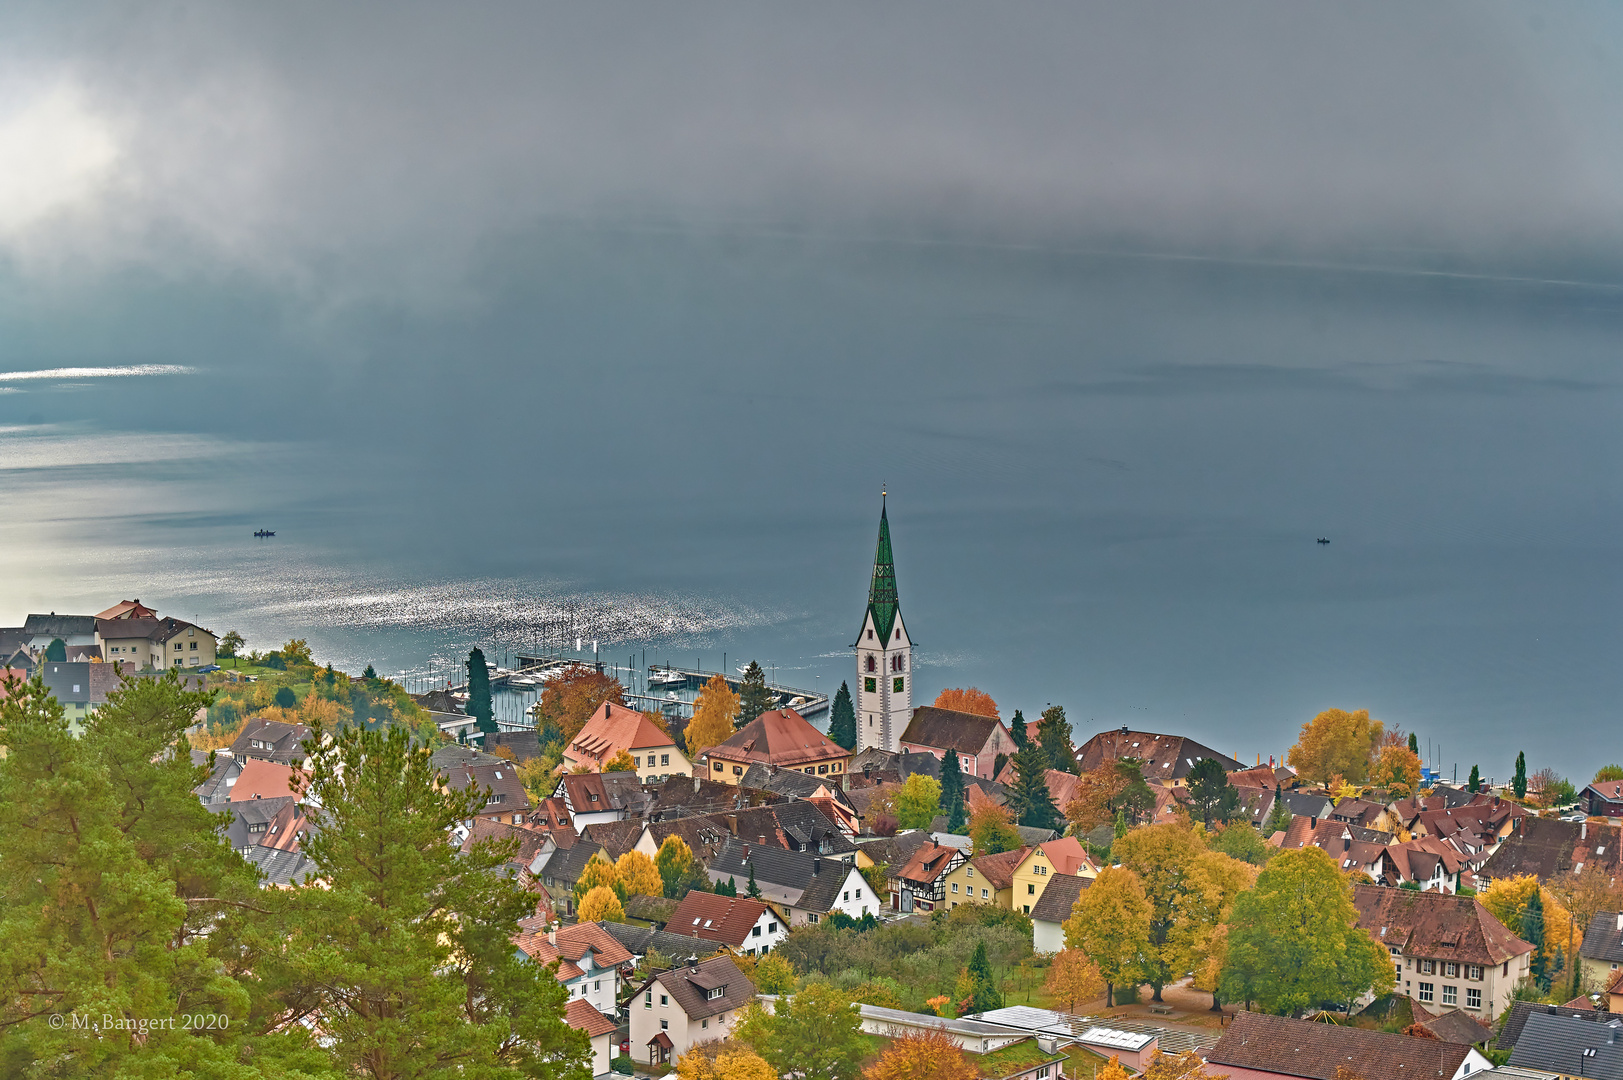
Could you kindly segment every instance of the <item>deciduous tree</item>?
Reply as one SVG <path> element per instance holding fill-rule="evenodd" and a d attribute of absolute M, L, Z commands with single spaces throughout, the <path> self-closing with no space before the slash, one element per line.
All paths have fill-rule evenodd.
<path fill-rule="evenodd" d="M 1000 716 L 997 704 L 990 695 L 974 687 L 943 689 L 934 701 L 934 707 L 949 710 L 996 718 Z"/>
<path fill-rule="evenodd" d="M 1080 949 L 1066 948 L 1056 954 L 1051 962 L 1044 986 L 1045 991 L 1057 1002 L 1066 1002 L 1069 1011 L 1074 1011 L 1078 1004 L 1092 1000 L 1104 991 L 1104 980 L 1097 966 Z"/>
<path fill-rule="evenodd" d="M 1553 890 L 1543 887 L 1532 874 L 1498 878 L 1476 899 L 1509 930 L 1526 941 L 1538 945 L 1539 953 L 1532 962 L 1539 973 L 1553 973 L 1558 953 L 1569 952 L 1569 943 L 1584 932 L 1588 924 L 1575 926 L 1571 916 Z M 1537 929 L 1528 924 L 1529 913 L 1536 911 Z M 1537 932 L 1542 939 L 1535 943 L 1529 934 Z"/>
<path fill-rule="evenodd" d="M 1236 822 L 1222 829 L 1210 841 L 1210 846 L 1215 850 L 1234 858 L 1256 866 L 1264 865 L 1276 850 L 1267 845 L 1258 830 L 1243 822 Z"/>
<path fill-rule="evenodd" d="M 1076 788 L 1077 793 L 1064 809 L 1065 815 L 1074 827 L 1076 833 L 1085 833 L 1114 821 L 1116 811 L 1112 805 L 1113 801 L 1125 786 L 1126 780 L 1111 762 L 1106 762 L 1087 772 L 1080 775 Z"/>
<path fill-rule="evenodd" d="M 797 976 L 791 964 L 781 956 L 774 952 L 758 958 L 752 980 L 760 994 L 779 995 L 790 992 L 794 987 Z"/>
<path fill-rule="evenodd" d="M 714 1044 L 701 1044 L 684 1053 L 677 1061 L 676 1072 L 679 1080 L 778 1080 L 778 1073 L 761 1057 L 753 1051 L 740 1047 L 718 1046 Z"/>
<path fill-rule="evenodd" d="M 624 688 L 617 680 L 586 665 L 574 664 L 547 681 L 537 708 L 538 721 L 555 725 L 559 729 L 566 744 L 576 736 L 595 712 L 606 702 L 624 705 Z"/>
<path fill-rule="evenodd" d="M 1256 887 L 1236 897 L 1228 923 L 1226 962 L 1218 986 L 1225 1001 L 1258 1002 L 1267 1012 L 1290 1015 L 1327 1001 L 1351 1003 L 1368 989 L 1382 994 L 1393 985 L 1393 971 L 1388 953 L 1359 928 L 1350 887 L 1334 860 L 1319 848 L 1311 846 L 1280 852 L 1258 876 Z"/>
<path fill-rule="evenodd" d="M 219 641 L 218 656 L 226 658 L 235 658 L 238 652 L 246 643 L 242 635 L 234 629 L 226 632 Z"/>
<path fill-rule="evenodd" d="M 607 887 L 599 885 L 588 890 L 578 904 L 577 913 L 579 922 L 588 923 L 601 921 L 624 922 L 625 916 L 623 906 L 615 891 Z"/>
<path fill-rule="evenodd" d="M 1596 773 L 1592 783 L 1599 783 L 1623 780 L 1623 765 L 1609 764 L 1600 768 Z"/>
<path fill-rule="evenodd" d="M 941 808 L 942 785 L 939 780 L 922 773 L 912 773 L 904 783 L 896 801 L 897 816 L 901 827 L 908 829 L 923 829 L 928 827 Z"/>
<path fill-rule="evenodd" d="M 1160 1001 L 1162 987 L 1187 968 L 1180 962 L 1186 947 L 1172 936 L 1174 923 L 1179 920 L 1185 895 L 1190 887 L 1189 876 L 1196 860 L 1204 851 L 1204 845 L 1191 828 L 1170 821 L 1133 830 L 1113 844 L 1112 859 L 1137 874 L 1152 908 L 1149 942 L 1142 964 L 1143 978 L 1154 988 L 1154 1000 Z"/>
<path fill-rule="evenodd" d="M 632 756 L 628 750 L 622 748 L 612 757 L 603 764 L 601 771 L 606 772 L 635 771 L 637 767 L 637 759 Z"/>
<path fill-rule="evenodd" d="M 1303 726 L 1298 741 L 1289 751 L 1288 762 L 1306 779 L 1319 783 L 1328 783 L 1331 777 L 1339 775 L 1353 783 L 1364 783 L 1374 754 L 1381 742 L 1383 727 L 1380 721 L 1371 720 L 1367 710 L 1348 712 L 1338 709 L 1327 709 Z"/>
<path fill-rule="evenodd" d="M 758 662 L 752 660 L 742 677 L 739 698 L 738 726 L 742 727 L 750 723 L 764 712 L 777 707 L 777 696 L 767 685 L 765 674 Z"/>
<path fill-rule="evenodd" d="M 652 859 L 639 850 L 631 849 L 622 854 L 616 862 L 617 876 L 627 895 L 643 895 L 655 897 L 663 895 L 663 882 L 658 868 Z"/>
<path fill-rule="evenodd" d="M 855 750 L 857 743 L 857 724 L 852 699 L 847 685 L 843 680 L 831 706 L 831 716 L 829 732 L 829 738 L 838 745 L 847 750 Z"/>
<path fill-rule="evenodd" d="M 1377 759 L 1370 771 L 1369 782 L 1376 787 L 1385 790 L 1390 800 L 1413 798 L 1419 790 L 1421 775 L 1421 763 L 1417 754 L 1406 746 L 1386 746 L 1381 748 Z"/>
<path fill-rule="evenodd" d="M 620 896 L 624 895 L 623 887 L 614 863 L 609 861 L 603 851 L 592 854 L 573 887 L 573 892 L 577 905 L 581 902 L 587 892 L 596 887 L 606 887 Z"/>
<path fill-rule="evenodd" d="M 1144 778 L 1142 771 L 1143 763 L 1142 759 L 1123 757 L 1112 764 L 1120 779 L 1120 785 L 1110 804 L 1110 810 L 1124 812 L 1129 823 L 1135 823 L 1151 815 L 1155 806 L 1155 797 Z"/>
<path fill-rule="evenodd" d="M 1170 1054 L 1158 1050 L 1142 1074 L 1142 1080 L 1224 1080 L 1227 1074 L 1208 1072 L 1204 1059 L 1195 1051 L 1187 1051 L 1177 1054 Z"/>
<path fill-rule="evenodd" d="M 855 1080 L 860 1075 L 862 1063 L 868 1052 L 868 1041 L 862 1033 L 857 1008 L 841 991 L 826 983 L 811 983 L 789 997 L 780 998 L 771 1016 L 753 1004 L 740 1012 L 733 1038 L 765 1058 L 779 1076 L 795 1072 L 807 1080 Z"/>
<path fill-rule="evenodd" d="M 1118 985 L 1137 985 L 1151 948 L 1149 939 L 1153 910 L 1141 880 L 1131 869 L 1112 867 L 1102 871 L 1088 889 L 1083 890 L 1064 926 L 1065 943 L 1068 948 L 1078 949 L 1096 965 L 1106 984 L 1107 1007 L 1113 1006 L 1114 989 Z"/>
<path fill-rule="evenodd" d="M 977 856 L 1015 850 L 1022 845 L 1020 836 L 1014 827 L 1007 810 L 990 802 L 984 802 L 972 814 L 970 822 L 970 836 Z"/>
<path fill-rule="evenodd" d="M 1113 1054 L 1108 1062 L 1098 1070 L 1094 1080 L 1133 1080 L 1132 1074 L 1120 1064 L 1119 1056 Z"/>
<path fill-rule="evenodd" d="M 684 732 L 689 756 L 695 760 L 704 751 L 730 738 L 736 729 L 735 722 L 739 708 L 739 696 L 733 692 L 723 676 L 715 675 L 704 685 L 694 703 L 694 715 Z"/>
<path fill-rule="evenodd" d="M 911 1031 L 893 1040 L 879 1059 L 864 1074 L 866 1080 L 978 1080 L 981 1072 L 969 1063 L 956 1040 L 942 1029 L 933 1028 L 923 1032 Z"/>
<path fill-rule="evenodd" d="M 655 863 L 660 875 L 666 897 L 679 899 L 693 889 L 708 890 L 709 881 L 703 866 L 695 859 L 691 850 L 682 838 L 673 834 L 665 838 L 656 854 Z"/>

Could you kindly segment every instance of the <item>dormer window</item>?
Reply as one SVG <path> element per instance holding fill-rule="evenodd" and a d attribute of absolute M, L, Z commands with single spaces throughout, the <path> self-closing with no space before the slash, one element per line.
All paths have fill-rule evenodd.
<path fill-rule="evenodd" d="M 706 996 L 706 1000 L 713 1000 L 721 998 L 725 992 L 725 987 L 716 987 L 708 990 Z"/>

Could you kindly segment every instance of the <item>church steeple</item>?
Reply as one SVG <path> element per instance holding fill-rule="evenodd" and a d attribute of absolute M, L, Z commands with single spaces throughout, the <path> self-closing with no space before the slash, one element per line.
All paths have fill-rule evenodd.
<path fill-rule="evenodd" d="M 874 626 L 882 641 L 890 641 L 898 608 L 898 599 L 893 555 L 887 513 L 882 494 L 882 509 L 875 560 L 868 604 L 868 614 L 872 617 Z"/>

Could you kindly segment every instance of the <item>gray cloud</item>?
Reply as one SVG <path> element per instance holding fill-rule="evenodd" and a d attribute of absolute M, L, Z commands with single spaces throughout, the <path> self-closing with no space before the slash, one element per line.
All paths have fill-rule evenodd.
<path fill-rule="evenodd" d="M 1601 6 L 1541 10 L 1490 4 L 955 5 L 653 6 L 605 3 L 587 8 L 243 5 L 223 10 L 177 5 L 15 10 L 1 23 L 2 99 L 14 110 L 67 84 L 118 143 L 117 161 L 87 203 L 50 214 L 51 245 L 13 238 L 12 249 L 50 262 L 67 246 L 94 259 L 187 255 L 316 290 L 419 285 L 441 291 L 490 240 L 560 215 L 685 225 L 758 221 L 796 229 L 1066 243 L 1097 238 L 1164 249 L 1354 252 L 1384 262 L 1430 264 L 1447 252 L 1525 263 L 1589 257 L 1623 237 L 1617 12 Z"/>

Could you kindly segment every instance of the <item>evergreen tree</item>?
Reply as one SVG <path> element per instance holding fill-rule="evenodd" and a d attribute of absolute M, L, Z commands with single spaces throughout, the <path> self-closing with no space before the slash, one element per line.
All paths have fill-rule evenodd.
<path fill-rule="evenodd" d="M 847 750 L 855 750 L 857 741 L 857 723 L 852 699 L 847 685 L 843 680 L 831 706 L 831 718 L 829 732 L 830 739 L 838 745 Z"/>
<path fill-rule="evenodd" d="M 739 711 L 737 725 L 741 727 L 748 724 L 765 712 L 777 707 L 777 698 L 775 693 L 768 688 L 764 671 L 757 662 L 752 660 L 745 672 L 741 683 Z"/>
<path fill-rule="evenodd" d="M 375 680 L 377 676 L 373 666 L 370 662 L 363 671 L 363 678 L 369 680 Z"/>
<path fill-rule="evenodd" d="M 297 707 L 297 698 L 291 687 L 283 686 L 276 691 L 273 701 L 277 707 L 285 709 L 293 709 Z"/>
<path fill-rule="evenodd" d="M 981 1013 L 1003 1007 L 1003 996 L 997 987 L 990 963 L 985 938 L 980 938 L 968 964 L 968 971 L 974 987 L 970 1008 L 966 1011 L 973 1013 Z"/>
<path fill-rule="evenodd" d="M 1520 937 L 1533 946 L 1529 973 L 1542 991 L 1549 992 L 1551 980 L 1544 956 L 1545 932 L 1545 922 L 1541 891 L 1535 888 L 1531 892 L 1521 916 Z"/>
<path fill-rule="evenodd" d="M 260 948 L 247 959 L 275 1006 L 262 1020 L 268 1029 L 308 1025 L 329 1040 L 332 1064 L 340 1074 L 397 1077 L 437 1075 L 574 1077 L 591 1061 L 587 1038 L 563 1023 L 567 992 L 545 965 L 533 962 L 512 946 L 516 922 L 534 913 L 534 898 L 504 871 L 517 846 L 512 840 L 478 842 L 463 852 L 444 841 L 450 828 L 478 814 L 488 794 L 478 785 L 459 790 L 440 783 L 427 746 L 415 746 L 402 725 L 383 731 L 348 726 L 332 732 L 319 723 L 313 726 L 309 789 L 314 828 L 302 845 L 324 887 L 265 891 L 260 902 L 271 911 L 258 922 Z"/>
<path fill-rule="evenodd" d="M 1039 744 L 1033 739 L 1015 756 L 1014 763 L 1016 774 L 1014 783 L 1007 792 L 1007 804 L 1016 817 L 1017 824 L 1029 827 L 1063 830 L 1065 822 L 1055 804 L 1046 780 L 1046 772 L 1049 767 L 1048 758 Z"/>
<path fill-rule="evenodd" d="M 466 665 L 469 695 L 465 710 L 466 714 L 476 719 L 479 731 L 486 734 L 494 733 L 498 730 L 494 720 L 488 668 L 484 655 L 479 647 L 474 647 L 470 652 Z"/>
<path fill-rule="evenodd" d="M 1287 804 L 1283 797 L 1281 786 L 1276 784 L 1276 791 L 1273 805 L 1262 831 L 1265 836 L 1271 836 L 1276 832 L 1288 829 L 1292 815 Z"/>
<path fill-rule="evenodd" d="M 1028 733 L 1026 721 L 1021 710 L 1016 709 L 1010 724 L 1011 735 L 1016 746 L 1023 748 L 1028 740 Z"/>
<path fill-rule="evenodd" d="M 964 801 L 965 791 L 963 777 L 957 753 L 950 750 L 944 753 L 940 770 L 940 782 L 941 786 L 940 805 L 948 817 L 948 832 L 960 835 L 966 819 Z"/>
<path fill-rule="evenodd" d="M 1473 764 L 1468 780 L 1467 791 L 1474 793 L 1480 790 L 1482 785 L 1482 781 L 1479 769 L 1477 765 Z"/>
<path fill-rule="evenodd" d="M 1123 809 L 1117 809 L 1114 825 L 1114 838 L 1119 840 L 1130 832 L 1125 810 Z"/>
<path fill-rule="evenodd" d="M 1516 759 L 1513 783 L 1513 790 L 1517 799 L 1525 799 L 1527 791 L 1527 784 L 1526 761 L 1524 752 L 1519 752 Z"/>
<path fill-rule="evenodd" d="M 1418 758 L 1420 751 L 1417 734 L 1411 732 L 1408 737 L 1408 746 L 1411 751 L 1415 753 Z"/>
<path fill-rule="evenodd" d="M 756 899 L 760 898 L 761 892 L 757 883 L 752 860 L 748 865 L 749 867 L 749 876 L 747 886 L 746 894 L 749 898 Z"/>
<path fill-rule="evenodd" d="M 1054 705 L 1044 710 L 1037 726 L 1037 735 L 1049 759 L 1051 768 L 1074 774 L 1078 771 L 1071 737 L 1073 731 L 1062 706 Z"/>
<path fill-rule="evenodd" d="M 1197 761 L 1187 778 L 1187 786 L 1194 809 L 1207 829 L 1215 823 L 1224 823 L 1232 819 L 1239 810 L 1239 795 L 1237 789 L 1229 782 L 1227 773 L 1219 760 L 1203 757 Z"/>
<path fill-rule="evenodd" d="M 63 639 L 57 638 L 51 641 L 45 652 L 44 659 L 49 662 L 66 662 L 67 658 L 66 651 L 66 645 Z"/>
<path fill-rule="evenodd" d="M 715 891 L 717 895 L 736 898 L 738 894 L 737 892 L 736 879 L 731 876 L 725 884 L 718 884 Z"/>

